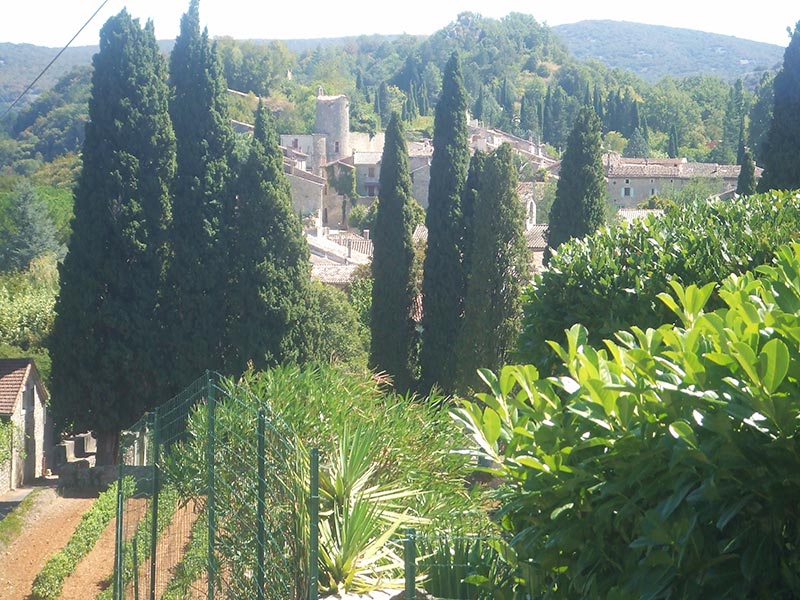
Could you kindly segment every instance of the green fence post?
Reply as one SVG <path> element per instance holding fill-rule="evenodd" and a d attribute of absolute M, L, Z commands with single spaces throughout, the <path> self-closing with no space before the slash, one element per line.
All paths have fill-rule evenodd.
<path fill-rule="evenodd" d="M 152 415 L 153 437 L 153 474 L 152 497 L 151 526 L 150 570 L 149 595 L 150 600 L 155 600 L 156 594 L 156 573 L 158 530 L 159 486 L 159 468 L 158 464 L 160 459 L 159 453 L 160 449 L 160 421 L 157 410 Z"/>
<path fill-rule="evenodd" d="M 319 453 L 318 448 L 312 448 L 310 456 L 310 487 L 309 510 L 310 521 L 309 526 L 310 537 L 309 544 L 309 600 L 318 600 L 318 572 L 319 538 Z"/>
<path fill-rule="evenodd" d="M 415 600 L 416 596 L 416 537 L 414 528 L 408 528 L 406 531 L 406 538 L 404 542 L 405 576 L 405 594 L 406 600 Z"/>
<path fill-rule="evenodd" d="M 208 530 L 208 553 L 207 560 L 208 592 L 207 596 L 208 600 L 214 600 L 215 578 L 215 567 L 214 563 L 215 545 L 215 495 L 214 491 L 215 481 L 214 458 L 215 444 L 215 420 L 216 404 L 215 391 L 210 372 L 206 371 L 208 423 L 208 429 L 207 452 L 206 456 L 208 472 L 207 508 Z"/>
<path fill-rule="evenodd" d="M 117 503 L 116 512 L 116 528 L 115 561 L 114 588 L 113 596 L 114 600 L 121 600 L 123 596 L 122 591 L 122 553 L 124 529 L 123 528 L 123 509 L 124 505 L 123 488 L 123 466 L 124 456 L 122 444 L 120 443 L 118 455 Z"/>
<path fill-rule="evenodd" d="M 258 463 L 258 487 L 257 510 L 258 525 L 257 536 L 257 572 L 258 600 L 265 600 L 265 528 L 265 499 L 266 493 L 265 478 L 266 474 L 265 437 L 266 414 L 262 408 L 258 413 L 257 441 Z"/>

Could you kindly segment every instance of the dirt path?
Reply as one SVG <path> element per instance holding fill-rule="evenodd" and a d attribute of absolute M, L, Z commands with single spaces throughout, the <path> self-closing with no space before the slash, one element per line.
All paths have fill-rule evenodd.
<path fill-rule="evenodd" d="M 116 519 L 112 519 L 93 548 L 78 564 L 74 572 L 66 579 L 60 600 L 84 600 L 94 598 L 113 580 L 109 579 L 113 573 L 115 553 L 116 531 Z M 144 514 L 147 506 L 146 501 L 129 501 L 126 517 L 132 523 L 131 530 L 135 529 L 135 525 Z"/>
<path fill-rule="evenodd" d="M 57 495 L 55 489 L 49 488 L 44 490 L 38 495 L 35 506 L 29 514 L 27 523 L 21 536 L 11 543 L 0 555 L 0 597 L 4 600 L 25 600 L 30 597 L 32 582 L 48 559 L 65 545 L 74 531 L 83 513 L 91 507 L 95 498 L 64 498 Z"/>
<path fill-rule="evenodd" d="M 95 598 L 106 586 L 106 582 L 113 571 L 114 565 L 116 530 L 116 519 L 113 519 L 106 528 L 93 549 L 84 558 L 80 560 L 74 572 L 66 579 L 60 600 L 82 600 Z"/>

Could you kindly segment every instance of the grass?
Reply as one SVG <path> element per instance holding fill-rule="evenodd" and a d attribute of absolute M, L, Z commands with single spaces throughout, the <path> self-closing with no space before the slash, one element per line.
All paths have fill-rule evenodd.
<path fill-rule="evenodd" d="M 29 513 L 36 503 L 36 499 L 41 492 L 43 488 L 36 488 L 25 499 L 0 522 L 0 550 L 5 548 L 21 534 Z"/>

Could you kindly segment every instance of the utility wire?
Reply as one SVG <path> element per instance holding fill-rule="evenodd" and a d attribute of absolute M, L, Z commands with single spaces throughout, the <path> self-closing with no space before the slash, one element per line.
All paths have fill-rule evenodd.
<path fill-rule="evenodd" d="M 36 77 L 8 108 L 4 113 L 2 118 L 5 118 L 19 101 L 27 94 L 45 73 L 58 59 L 89 24 L 108 2 L 110 0 L 104 0 L 97 9 L 78 31 L 69 41 Z"/>

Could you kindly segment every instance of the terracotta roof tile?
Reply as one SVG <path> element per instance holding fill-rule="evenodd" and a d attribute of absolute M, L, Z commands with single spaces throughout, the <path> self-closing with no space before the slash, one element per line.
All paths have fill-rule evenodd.
<path fill-rule="evenodd" d="M 548 246 L 545 238 L 545 234 L 548 226 L 545 224 L 532 225 L 525 233 L 526 242 L 529 249 L 536 250 L 542 250 Z"/>
<path fill-rule="evenodd" d="M 9 416 L 13 413 L 16 403 L 22 391 L 30 369 L 33 363 L 31 358 L 21 358 L 17 359 L 0 359 L 0 415 Z"/>

